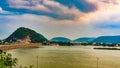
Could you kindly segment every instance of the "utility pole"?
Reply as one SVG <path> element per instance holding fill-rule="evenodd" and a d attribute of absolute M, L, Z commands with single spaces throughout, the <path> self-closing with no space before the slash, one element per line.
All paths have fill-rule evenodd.
<path fill-rule="evenodd" d="M 38 68 L 38 55 L 37 57 L 37 68 Z"/>
<path fill-rule="evenodd" d="M 97 57 L 97 68 L 99 67 L 99 57 Z"/>

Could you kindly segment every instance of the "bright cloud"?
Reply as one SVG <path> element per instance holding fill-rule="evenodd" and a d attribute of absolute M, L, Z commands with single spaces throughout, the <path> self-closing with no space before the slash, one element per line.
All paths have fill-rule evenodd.
<path fill-rule="evenodd" d="M 65 23 L 68 22 L 68 24 L 73 22 L 74 25 L 74 23 L 79 24 L 83 24 L 96 22 L 100 20 L 105 20 L 109 19 L 108 20 L 116 16 L 120 15 L 120 1 L 118 0 L 87 0 L 86 2 L 82 2 L 84 3 L 89 2 L 87 3 L 92 4 L 97 7 L 95 8 L 96 10 L 91 11 L 93 12 L 85 13 L 81 11 L 75 6 L 73 6 L 70 8 L 64 5 L 63 5 L 60 3 L 53 0 L 18 0 L 12 1 L 14 0 L 8 0 L 9 6 L 10 8 L 19 9 L 23 9 L 28 10 L 32 12 L 40 13 L 40 14 L 44 15 L 58 19 L 59 19 L 59 22 L 62 22 L 62 25 L 65 21 Z"/>
<path fill-rule="evenodd" d="M 0 12 L 2 12 L 2 8 L 0 6 Z"/>
<path fill-rule="evenodd" d="M 18 0 L 12 1 L 14 0 L 8 0 L 9 6 L 10 8 L 19 9 L 23 9 L 28 10 L 32 12 L 34 12 L 40 14 L 44 14 L 42 15 L 46 14 L 45 15 L 53 17 L 59 19 L 73 19 L 77 16 L 75 15 L 80 15 L 81 13 L 82 12 L 78 12 L 80 11 L 74 7 L 70 9 L 68 7 L 64 6 L 59 3 L 52 0 L 26 0 L 28 1 L 24 0 Z"/>

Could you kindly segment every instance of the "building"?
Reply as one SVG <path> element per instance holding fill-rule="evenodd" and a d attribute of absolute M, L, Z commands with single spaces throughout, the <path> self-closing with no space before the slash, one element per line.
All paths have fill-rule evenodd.
<path fill-rule="evenodd" d="M 30 44 L 31 42 L 30 36 L 28 35 L 23 39 L 17 39 L 18 44 L 19 43 Z"/>

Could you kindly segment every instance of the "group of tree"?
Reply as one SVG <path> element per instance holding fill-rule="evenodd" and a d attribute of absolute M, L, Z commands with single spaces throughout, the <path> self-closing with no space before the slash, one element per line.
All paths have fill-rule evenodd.
<path fill-rule="evenodd" d="M 12 55 L 10 53 L 6 53 L 5 51 L 0 50 L 0 68 L 12 68 L 12 66 L 16 66 L 18 61 L 18 59 L 16 58 L 12 58 Z"/>
<path fill-rule="evenodd" d="M 16 67 L 20 64 L 18 64 L 18 59 L 17 58 L 13 58 L 12 54 L 6 52 L 2 50 L 0 50 L 0 68 L 18 68 Z M 28 67 L 18 67 L 21 68 L 33 68 L 35 66 L 31 65 Z"/>

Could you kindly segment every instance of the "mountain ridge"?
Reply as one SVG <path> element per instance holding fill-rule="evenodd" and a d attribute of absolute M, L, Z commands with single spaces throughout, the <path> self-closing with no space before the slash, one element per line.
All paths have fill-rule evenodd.
<path fill-rule="evenodd" d="M 83 37 L 73 40 L 73 42 L 90 42 L 94 40 L 96 38 L 88 37 Z"/>
<path fill-rule="evenodd" d="M 106 43 L 115 43 L 113 44 L 118 43 L 120 43 L 120 36 L 118 35 L 116 36 L 101 36 L 93 40 L 92 42 L 99 43 L 99 42 Z"/>
<path fill-rule="evenodd" d="M 68 38 L 64 37 L 55 37 L 53 38 L 49 41 L 60 42 L 68 42 L 72 41 Z"/>

